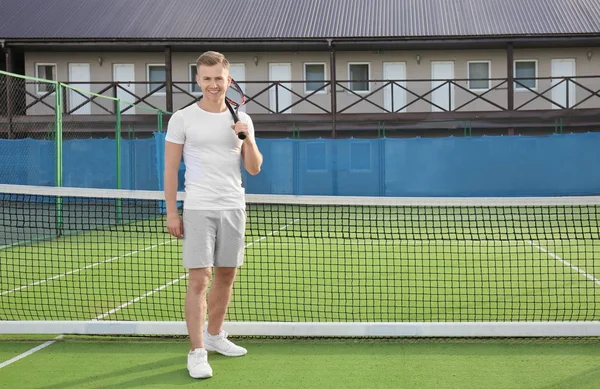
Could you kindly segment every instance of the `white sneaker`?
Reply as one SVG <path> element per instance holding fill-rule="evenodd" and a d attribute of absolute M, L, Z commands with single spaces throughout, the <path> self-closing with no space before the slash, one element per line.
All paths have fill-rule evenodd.
<path fill-rule="evenodd" d="M 207 351 L 215 351 L 223 355 L 228 356 L 244 356 L 248 351 L 244 348 L 236 345 L 227 339 L 228 333 L 222 330 L 218 335 L 210 335 L 205 329 L 204 334 L 204 346 Z"/>
<path fill-rule="evenodd" d="M 187 366 L 189 373 L 192 378 L 207 378 L 212 377 L 213 372 L 211 367 L 208 362 L 207 353 L 205 349 L 198 348 L 188 353 Z"/>

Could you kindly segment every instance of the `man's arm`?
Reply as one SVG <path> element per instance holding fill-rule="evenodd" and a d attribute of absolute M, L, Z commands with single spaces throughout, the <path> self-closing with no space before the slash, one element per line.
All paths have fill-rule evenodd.
<path fill-rule="evenodd" d="M 242 156 L 245 169 L 252 175 L 256 175 L 260 172 L 263 160 L 263 157 L 253 137 L 248 137 L 242 145 Z"/>
<path fill-rule="evenodd" d="M 167 208 L 167 216 L 171 213 L 177 213 L 177 202 L 176 198 L 178 185 L 178 172 L 182 157 L 183 145 L 166 141 L 165 144 L 165 157 L 164 180 L 164 189 Z"/>
<path fill-rule="evenodd" d="M 183 238 L 183 224 L 181 218 L 178 213 L 177 205 L 178 172 L 181 161 L 185 139 L 183 127 L 183 123 L 180 116 L 176 114 L 170 119 L 165 144 L 164 169 L 164 190 L 166 203 L 167 217 L 167 228 L 169 233 L 176 238 Z"/>
<path fill-rule="evenodd" d="M 245 169 L 252 175 L 256 175 L 260 172 L 263 161 L 263 157 L 256 143 L 253 123 L 251 119 L 248 115 L 244 114 L 245 122 L 241 121 L 232 126 L 237 136 L 241 131 L 247 136 L 242 145 L 241 152 Z"/>

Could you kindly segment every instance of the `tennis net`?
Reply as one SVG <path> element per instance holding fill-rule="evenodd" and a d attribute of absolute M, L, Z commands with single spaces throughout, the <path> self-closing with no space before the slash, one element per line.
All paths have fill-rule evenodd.
<path fill-rule="evenodd" d="M 236 281 L 225 326 L 232 335 L 319 336 L 577 336 L 600 335 L 600 197 L 517 198 L 382 198 L 273 195 L 247 195 L 246 257 Z M 188 275 L 181 264 L 181 242 L 166 233 L 164 196 L 162 192 L 0 185 L 0 333 L 186 334 L 183 305 Z M 185 193 L 178 193 L 181 212 Z"/>

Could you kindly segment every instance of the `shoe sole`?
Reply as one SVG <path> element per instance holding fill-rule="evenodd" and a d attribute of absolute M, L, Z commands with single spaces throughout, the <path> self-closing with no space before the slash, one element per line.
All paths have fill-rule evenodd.
<path fill-rule="evenodd" d="M 212 373 L 209 373 L 201 375 L 195 376 L 190 373 L 188 369 L 188 371 L 189 373 L 192 378 L 197 379 L 211 378 L 212 377 Z"/>
<path fill-rule="evenodd" d="M 242 354 L 238 354 L 222 352 L 212 347 L 205 344 L 204 347 L 206 351 L 214 351 L 222 355 L 232 357 L 238 357 L 243 356 L 247 354 L 247 352 Z"/>

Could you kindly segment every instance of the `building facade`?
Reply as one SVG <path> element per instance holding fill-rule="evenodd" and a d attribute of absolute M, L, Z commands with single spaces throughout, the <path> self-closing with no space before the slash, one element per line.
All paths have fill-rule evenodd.
<path fill-rule="evenodd" d="M 590 22 L 600 7 L 598 0 L 578 0 L 569 8 L 555 1 L 548 4 L 532 0 L 504 5 L 512 12 L 501 13 L 482 6 L 471 15 L 460 0 L 445 3 L 433 0 L 403 8 L 408 2 L 376 1 L 349 2 L 345 18 L 331 22 L 326 12 L 298 15 L 287 25 L 280 24 L 276 32 L 255 18 L 246 31 L 215 30 L 221 21 L 215 19 L 200 27 L 182 21 L 180 32 L 143 22 L 133 33 L 123 27 L 113 33 L 119 37 L 101 36 L 107 25 L 116 25 L 115 15 L 98 15 L 86 29 L 41 27 L 12 30 L 9 22 L 0 25 L 5 71 L 43 79 L 57 80 L 80 90 L 68 89 L 63 98 L 63 115 L 96 123 L 110 122 L 115 108 L 112 100 L 95 98 L 81 90 L 118 98 L 137 106 L 121 105 L 123 120 L 137 126 L 142 133 L 156 130 L 156 119 L 148 109 L 165 111 L 164 124 L 174 111 L 197 101 L 202 95 L 194 80 L 196 59 L 204 50 L 220 50 L 232 61 L 231 74 L 247 94 L 248 104 L 242 108 L 251 115 L 261 136 L 288 136 L 297 128 L 305 136 L 379 136 L 383 128 L 386 136 L 441 136 L 467 133 L 502 134 L 600 130 L 600 21 Z M 56 99 L 48 84 L 22 81 L 3 86 L 3 115 L 12 117 L 40 117 L 53 114 Z M 275 18 L 294 14 L 293 2 L 284 1 L 279 8 L 267 11 L 268 2 L 256 1 L 260 6 L 252 11 L 255 15 L 269 13 Z M 420 25 L 412 29 L 386 21 L 385 10 Z M 149 12 L 150 2 L 133 1 L 127 6 L 131 13 Z M 184 1 L 174 5 L 173 13 L 191 12 Z M 19 16 L 22 25 L 35 23 L 36 14 Z M 460 24 L 470 21 L 475 32 L 461 31 Z M 91 15 L 98 6 L 86 1 L 82 5 Z M 379 12 L 359 20 L 359 14 L 379 8 Z M 436 25 L 436 19 L 455 22 L 458 26 Z M 298 25 L 312 24 L 298 37 Z M 68 7 L 68 1 L 58 1 L 53 7 Z M 96 133 L 113 130 L 99 124 Z M 457 6 L 450 15 L 448 10 L 442 3 Z M 428 16 L 418 7 L 426 7 L 434 14 Z M 380 25 L 379 33 L 364 33 Z M 558 22 L 547 18 L 563 13 Z M 516 15 L 523 6 L 531 12 Z M 498 23 L 486 26 L 486 17 Z"/>

